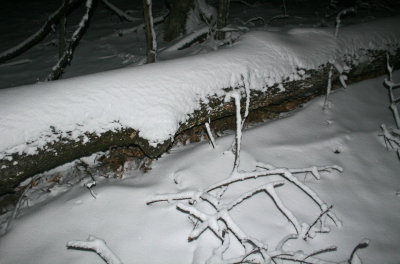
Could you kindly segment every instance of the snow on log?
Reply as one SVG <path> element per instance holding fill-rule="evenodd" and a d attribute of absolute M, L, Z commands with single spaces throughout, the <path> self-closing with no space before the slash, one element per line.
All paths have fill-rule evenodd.
<path fill-rule="evenodd" d="M 252 120 L 252 113 L 273 110 L 278 104 L 293 108 L 292 101 L 301 102 L 325 92 L 330 60 L 349 68 L 348 83 L 383 74 L 386 68 L 386 52 L 390 53 L 390 60 L 395 68 L 400 68 L 400 28 L 391 26 L 400 23 L 400 16 L 362 24 L 342 27 L 338 39 L 334 38 L 334 29 L 301 28 L 270 32 L 261 31 L 247 33 L 231 47 L 205 54 L 95 74 L 74 78 L 0 90 L 0 194 L 13 191 L 18 183 L 31 176 L 83 156 L 115 146 L 137 145 L 149 157 L 158 157 L 171 146 L 176 135 L 211 120 L 213 125 L 222 118 L 235 117 L 235 107 L 232 101 L 224 102 L 225 95 L 233 90 L 246 94 L 246 87 L 250 88 L 250 111 L 248 119 Z M 340 87 L 339 74 L 334 69 L 332 79 L 333 87 Z M 244 110 L 246 96 L 242 96 L 242 104 Z"/>

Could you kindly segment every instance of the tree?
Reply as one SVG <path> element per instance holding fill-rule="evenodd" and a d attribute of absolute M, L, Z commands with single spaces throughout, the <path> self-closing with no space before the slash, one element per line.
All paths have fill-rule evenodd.
<path fill-rule="evenodd" d="M 157 47 L 156 36 L 155 32 L 154 27 L 152 12 L 152 0 L 143 0 L 143 8 L 145 23 L 146 43 L 146 47 L 147 63 L 152 63 L 156 61 L 156 55 Z"/>
<path fill-rule="evenodd" d="M 218 40 L 222 40 L 225 39 L 225 32 L 220 30 L 222 29 L 226 26 L 229 13 L 229 6 L 230 0 L 219 0 L 218 3 L 219 3 L 218 8 L 217 27 L 217 33 L 216 37 Z"/>
<path fill-rule="evenodd" d="M 164 41 L 172 41 L 178 37 L 182 34 L 186 33 L 186 23 L 189 11 L 194 8 L 194 0 L 173 0 L 171 6 L 170 10 L 170 14 L 166 21 L 164 32 Z"/>

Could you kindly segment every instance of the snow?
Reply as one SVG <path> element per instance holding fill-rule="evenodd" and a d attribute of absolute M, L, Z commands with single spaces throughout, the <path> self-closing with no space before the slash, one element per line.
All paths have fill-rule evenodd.
<path fill-rule="evenodd" d="M 284 29 L 280 31 L 255 31 L 243 35 L 240 41 L 229 48 L 206 54 L 160 62 L 156 64 L 105 72 L 48 83 L 42 83 L 0 90 L 0 152 L 1 158 L 14 152 L 30 154 L 36 153 L 38 148 L 54 141 L 56 137 L 51 128 L 67 138 L 76 140 L 86 132 L 99 134 L 108 130 L 115 130 L 128 127 L 138 130 L 141 137 L 148 140 L 154 146 L 172 137 L 181 123 L 187 120 L 189 114 L 200 107 L 200 100 L 206 101 L 210 95 L 223 96 L 223 88 L 234 87 L 243 83 L 242 76 L 253 90 L 264 90 L 289 76 L 289 81 L 305 78 L 299 70 L 316 69 L 331 59 L 340 58 L 346 55 L 358 58 L 356 63 L 368 58 L 364 52 L 358 53 L 356 47 L 367 48 L 395 50 L 398 46 L 400 38 L 400 29 L 388 26 L 400 23 L 400 16 L 369 23 L 342 28 L 337 41 L 330 29 L 304 28 Z M 371 34 L 363 34 L 367 29 Z"/>
<path fill-rule="evenodd" d="M 315 173 L 315 165 L 336 164 L 344 168 L 344 172 L 319 172 L 319 176 L 296 175 L 297 180 L 314 191 L 326 202 L 334 207 L 330 210 L 344 223 L 341 228 L 326 222 L 331 231 L 327 234 L 316 233 L 313 239 L 301 240 L 293 239 L 293 226 L 265 196 L 257 195 L 244 201 L 229 213 L 233 222 L 248 235 L 265 242 L 271 249 L 302 250 L 305 254 L 336 245 L 338 250 L 318 255 L 323 259 L 334 261 L 343 261 L 348 259 L 354 247 L 361 241 L 370 241 L 369 246 L 356 252 L 362 263 L 397 263 L 400 256 L 399 240 L 400 204 L 396 192 L 400 186 L 398 178 L 399 161 L 394 152 L 386 150 L 382 137 L 378 136 L 381 122 L 393 126 L 394 120 L 388 107 L 389 99 L 383 83 L 385 76 L 351 85 L 345 90 L 335 90 L 330 96 L 332 107 L 322 112 L 323 98 L 319 98 L 307 104 L 301 109 L 278 120 L 243 130 L 240 170 L 248 170 L 257 165 L 271 169 L 286 167 L 309 167 L 309 171 Z M 90 235 L 102 238 L 122 263 L 204 263 L 214 250 L 229 256 L 241 254 L 234 238 L 223 249 L 220 242 L 208 228 L 197 240 L 186 241 L 193 229 L 192 222 L 175 207 L 182 201 L 147 205 L 147 201 L 158 194 L 181 192 L 192 197 L 191 189 L 202 189 L 217 181 L 223 181 L 231 172 L 235 156 L 228 150 L 234 138 L 234 134 L 216 138 L 216 148 L 212 149 L 206 141 L 186 146 L 177 146 L 153 164 L 153 169 L 144 175 L 134 170 L 127 172 L 123 181 L 99 181 L 95 189 L 98 198 L 93 198 L 84 185 L 76 185 L 55 198 L 25 209 L 14 222 L 10 231 L 0 239 L 0 263 L 101 263 L 100 257 L 91 252 L 67 249 L 66 244 L 72 240 L 84 240 Z M 310 200 L 307 195 L 286 180 L 284 185 L 275 188 L 276 195 L 300 222 L 313 223 L 320 213 L 320 209 Z M 262 183 L 260 178 L 227 190 L 228 197 L 256 189 Z M 393 73 L 393 80 L 400 80 L 400 71 Z M 284 237 L 292 238 L 283 244 Z M 173 180 L 179 176 L 179 183 Z M 62 174 L 63 170 L 53 171 Z"/>
<path fill-rule="evenodd" d="M 229 227 L 240 239 L 254 241 L 263 257 L 275 249 L 275 255 L 293 251 L 293 257 L 303 258 L 322 249 L 330 251 L 317 256 L 329 261 L 347 261 L 359 242 L 370 245 L 358 251 L 351 263 L 399 263 L 400 216 L 398 167 L 399 162 L 395 152 L 386 150 L 380 126 L 385 123 L 389 127 L 395 126 L 386 87 L 382 86 L 385 76 L 373 80 L 365 81 L 334 92 L 329 97 L 330 107 L 322 111 L 323 98 L 316 99 L 298 110 L 266 124 L 254 125 L 244 131 L 237 131 L 241 138 L 240 165 L 231 150 L 236 137 L 228 131 L 215 139 L 214 150 L 207 142 L 175 147 L 152 164 L 152 169 L 145 175 L 134 169 L 134 164 L 126 164 L 122 179 L 113 179 L 97 168 L 97 153 L 28 179 L 19 186 L 31 186 L 20 198 L 21 211 L 14 211 L 18 216 L 9 226 L 9 232 L 0 238 L 0 263 L 99 263 L 103 260 L 118 263 L 213 263 L 240 256 L 245 252 L 233 234 L 226 234 L 222 245 L 223 227 Z M 359 63 L 368 59 L 368 48 L 393 51 L 399 47 L 400 33 L 398 27 L 400 16 L 351 26 L 342 25 L 335 41 L 335 28 L 293 27 L 274 28 L 269 26 L 243 34 L 238 42 L 214 52 L 137 67 L 105 72 L 48 83 L 41 83 L 0 90 L 0 157 L 12 161 L 12 152 L 33 154 L 48 143 L 56 141 L 60 135 L 76 141 L 86 132 L 100 133 L 132 126 L 155 145 L 173 136 L 179 125 L 211 95 L 227 96 L 223 88 L 241 86 L 247 94 L 252 90 L 265 90 L 284 79 L 296 80 L 308 77 L 306 70 L 315 69 L 329 61 L 335 61 L 334 68 L 341 73 L 349 69 L 345 62 Z M 103 28 L 114 28 L 114 22 L 101 24 L 101 38 L 83 38 L 76 52 L 92 52 L 95 42 L 112 51 L 113 55 L 104 54 L 92 64 L 75 56 L 73 73 L 66 71 L 66 76 L 111 67 L 109 58 L 135 58 L 131 51 L 122 52 L 115 34 L 107 35 Z M 22 57 L 1 66 L 2 78 L 7 79 L 11 68 L 28 67 L 36 80 L 35 70 L 46 64 L 38 64 L 37 57 Z M 221 201 L 204 192 L 215 191 L 228 181 L 236 183 L 220 191 L 227 198 L 223 202 L 226 207 L 217 214 L 200 203 L 203 198 L 215 205 Z M 81 161 L 89 164 L 90 173 L 78 169 Z M 164 48 L 159 58 L 176 55 Z M 98 253 L 76 250 L 68 247 L 86 247 Z M 188 212 L 206 221 L 195 226 L 196 221 Z M 132 40 L 140 36 L 125 36 L 131 50 Z M 393 82 L 400 80 L 400 72 L 393 72 Z M 297 239 L 293 231 L 300 232 L 306 239 Z M 140 25 L 121 32 L 126 33 L 144 27 Z M 269 180 L 264 176 L 265 170 L 275 175 Z M 384 125 L 385 137 L 392 136 Z M 196 205 L 188 207 L 187 198 Z M 189 242 L 187 237 L 199 237 Z M 243 126 L 239 112 L 238 123 Z M 271 196 L 259 194 L 263 190 Z M 246 110 L 250 103 L 247 95 Z M 284 84 L 278 88 L 284 92 Z M 225 225 L 217 219 L 225 219 Z"/>

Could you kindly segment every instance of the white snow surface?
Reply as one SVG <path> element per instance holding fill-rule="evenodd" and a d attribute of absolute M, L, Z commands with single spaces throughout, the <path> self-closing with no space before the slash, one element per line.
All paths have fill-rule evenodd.
<path fill-rule="evenodd" d="M 392 114 L 388 108 L 389 102 L 387 91 L 382 85 L 385 75 L 375 79 L 361 82 L 333 92 L 330 97 L 331 107 L 322 112 L 323 97 L 310 102 L 298 111 L 278 120 L 255 126 L 244 131 L 241 152 L 240 170 L 252 170 L 258 162 L 267 163 L 277 167 L 298 168 L 335 164 L 344 168 L 343 173 L 335 172 L 331 173 L 321 172 L 321 179 L 317 180 L 311 175 L 297 175 L 297 179 L 315 192 L 329 205 L 334 205 L 332 210 L 342 221 L 344 225 L 340 229 L 328 221 L 327 225 L 332 231 L 327 234 L 316 233 L 315 238 L 305 241 L 301 239 L 288 241 L 284 246 L 286 250 L 303 250 L 306 254 L 336 244 L 337 251 L 318 255 L 322 259 L 336 261 L 347 261 L 354 247 L 365 238 L 370 239 L 370 246 L 357 252 L 363 264 L 398 264 L 400 257 L 400 231 L 399 162 L 395 152 L 386 150 L 383 138 L 379 136 L 381 123 L 394 126 Z M 221 243 L 209 229 L 196 240 L 189 242 L 187 238 L 193 230 L 193 224 L 184 213 L 177 211 L 175 202 L 146 205 L 147 201 L 158 194 L 203 190 L 209 186 L 228 177 L 232 171 L 234 156 L 229 149 L 235 135 L 227 135 L 217 138 L 215 150 L 205 141 L 191 145 L 174 147 L 171 152 L 153 163 L 151 172 L 143 175 L 134 170 L 125 170 L 125 180 L 97 183 L 95 200 L 84 185 L 67 186 L 51 185 L 41 192 L 56 198 L 37 204 L 31 194 L 22 205 L 29 206 L 14 222 L 9 232 L 0 239 L 0 264 L 28 263 L 33 264 L 102 263 L 100 257 L 92 252 L 67 249 L 66 244 L 72 240 L 84 240 L 90 235 L 102 238 L 123 263 L 204 263 Z M 282 238 L 294 232 L 293 226 L 279 211 L 267 195 L 260 193 L 239 205 L 231 213 L 233 219 L 246 233 L 266 243 L 273 250 Z M 308 196 L 286 181 L 283 186 L 276 188 L 276 193 L 298 220 L 310 224 L 318 217 L 320 211 Z M 231 198 L 267 183 L 265 177 L 230 186 L 224 197 Z M 242 251 L 233 238 L 227 256 L 238 256 Z M 63 177 L 63 169 L 58 169 L 43 175 L 43 182 L 57 174 Z M 396 71 L 393 80 L 400 80 L 400 72 Z M 44 186 L 37 186 L 37 192 Z"/>
<path fill-rule="evenodd" d="M 181 122 L 185 121 L 190 113 L 199 108 L 201 100 L 205 101 L 212 95 L 223 96 L 223 88 L 234 87 L 243 82 L 242 76 L 249 82 L 251 89 L 260 90 L 265 89 L 286 78 L 293 80 L 304 78 L 299 69 L 315 69 L 332 59 L 341 58 L 345 55 L 350 55 L 360 60 L 368 59 L 363 52 L 357 52 L 360 47 L 366 50 L 370 48 L 395 50 L 400 45 L 400 28 L 395 26 L 400 24 L 400 16 L 359 25 L 351 26 L 340 30 L 337 42 L 331 30 L 311 28 L 307 29 L 290 29 L 277 32 L 260 31 L 244 34 L 242 39 L 231 47 L 207 54 L 177 59 L 139 67 L 111 71 L 47 83 L 42 83 L 0 90 L 0 154 L 2 158 L 12 153 L 35 153 L 37 149 L 56 139 L 51 127 L 66 137 L 76 140 L 86 132 L 101 133 L 108 130 L 130 127 L 140 131 L 140 136 L 155 145 L 173 137 Z"/>

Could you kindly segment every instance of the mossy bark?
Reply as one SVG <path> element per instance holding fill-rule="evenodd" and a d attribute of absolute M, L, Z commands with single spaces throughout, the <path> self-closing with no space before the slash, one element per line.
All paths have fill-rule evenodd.
<path fill-rule="evenodd" d="M 85 136 L 90 140 L 84 140 L 84 135 L 78 141 L 72 141 L 60 135 L 57 142 L 50 144 L 39 150 L 37 154 L 33 155 L 20 154 L 16 153 L 12 155 L 12 160 L 6 159 L 0 160 L 0 195 L 13 192 L 15 187 L 24 180 L 38 173 L 46 171 L 73 160 L 99 151 L 103 151 L 116 146 L 138 146 L 147 157 L 154 158 L 158 157 L 169 149 L 173 145 L 173 140 L 168 140 L 156 146 L 152 145 L 146 140 L 140 137 L 138 132 L 131 128 L 126 128 L 116 131 L 109 131 L 99 135 L 87 133 Z M 289 111 L 308 100 L 325 92 L 329 68 L 327 64 L 322 66 L 317 70 L 307 71 L 307 78 L 303 80 L 282 82 L 285 91 L 281 92 L 277 84 L 265 92 L 251 91 L 251 97 L 250 114 L 247 121 L 254 122 L 259 122 L 276 116 L 281 112 Z M 213 130 L 231 129 L 235 127 L 235 107 L 233 102 L 224 102 L 224 97 L 211 97 L 207 104 L 202 104 L 201 108 L 190 115 L 187 121 L 181 125 L 175 136 L 176 141 L 184 134 L 201 131 L 201 127 L 210 117 Z M 386 70 L 386 51 L 369 51 L 370 61 L 354 65 L 348 75 L 348 84 L 384 74 Z M 400 48 L 396 54 L 389 59 L 396 70 L 400 68 Z M 333 74 L 333 88 L 340 87 L 338 72 Z"/>

